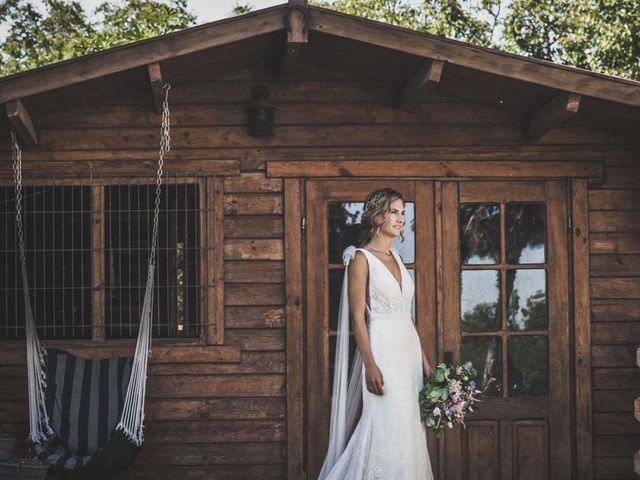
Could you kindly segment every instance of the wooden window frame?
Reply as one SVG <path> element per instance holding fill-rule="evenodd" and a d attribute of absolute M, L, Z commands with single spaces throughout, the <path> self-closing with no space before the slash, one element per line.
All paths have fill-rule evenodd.
<path fill-rule="evenodd" d="M 224 341 L 224 200 L 223 177 L 197 176 L 174 177 L 163 178 L 163 184 L 168 185 L 189 184 L 198 186 L 198 227 L 200 232 L 198 261 L 200 270 L 199 275 L 199 302 L 200 334 L 196 337 L 178 337 L 154 338 L 153 341 L 162 344 L 201 345 L 223 345 Z M 92 292 L 91 339 L 66 339 L 46 340 L 47 345 L 81 347 L 105 343 L 111 346 L 127 346 L 135 344 L 135 339 L 105 339 L 105 273 L 104 262 L 105 240 L 104 195 L 105 187 L 115 185 L 144 185 L 155 184 L 155 177 L 140 174 L 127 177 L 114 177 L 104 176 L 93 178 L 76 178 L 68 177 L 42 178 L 34 177 L 22 180 L 24 186 L 79 186 L 91 188 L 91 206 Z M 14 186 L 12 179 L 0 179 L 0 187 Z M 1 345 L 22 344 L 24 341 L 6 340 Z"/>

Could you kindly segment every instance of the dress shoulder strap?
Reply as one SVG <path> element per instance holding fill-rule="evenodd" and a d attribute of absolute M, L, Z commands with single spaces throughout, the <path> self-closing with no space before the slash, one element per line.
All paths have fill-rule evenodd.
<path fill-rule="evenodd" d="M 368 259 L 371 254 L 372 256 L 372 253 L 365 249 L 361 247 L 357 247 L 356 250 L 357 251 L 362 251 L 365 255 Z"/>
<path fill-rule="evenodd" d="M 367 259 L 367 262 L 369 271 L 369 275 L 367 279 L 367 300 L 365 303 L 365 311 L 367 315 L 371 315 L 370 298 L 371 283 L 370 277 L 371 267 L 371 263 L 368 256 L 373 254 L 365 249 L 360 247 L 358 247 L 354 250 L 358 251 L 362 251 Z"/>

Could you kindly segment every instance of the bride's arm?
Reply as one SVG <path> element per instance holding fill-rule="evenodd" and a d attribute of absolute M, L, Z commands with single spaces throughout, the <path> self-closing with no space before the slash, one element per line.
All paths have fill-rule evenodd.
<path fill-rule="evenodd" d="M 356 342 L 358 346 L 363 362 L 365 369 L 365 378 L 368 390 L 372 393 L 379 395 L 383 395 L 384 385 L 383 376 L 375 361 L 371 348 L 370 341 L 365 321 L 366 288 L 367 284 L 368 268 L 368 264 L 364 254 L 361 252 L 356 252 L 355 258 L 350 262 L 348 279 L 349 283 L 349 304 L 352 321 L 352 326 Z"/>

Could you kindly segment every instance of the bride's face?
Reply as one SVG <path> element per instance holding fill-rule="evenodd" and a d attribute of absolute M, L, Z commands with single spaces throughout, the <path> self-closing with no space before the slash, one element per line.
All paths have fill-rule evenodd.
<path fill-rule="evenodd" d="M 402 233 L 405 222 L 405 206 L 403 200 L 398 198 L 390 203 L 390 212 L 385 222 L 381 227 L 381 233 L 388 236 L 397 237 Z"/>

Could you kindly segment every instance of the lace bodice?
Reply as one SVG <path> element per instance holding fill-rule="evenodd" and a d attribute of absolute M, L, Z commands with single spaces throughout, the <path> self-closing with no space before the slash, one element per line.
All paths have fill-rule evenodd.
<path fill-rule="evenodd" d="M 387 266 L 373 254 L 365 249 L 359 248 L 355 250 L 362 251 L 366 256 L 368 260 L 369 270 L 369 298 L 370 304 L 366 307 L 371 318 L 380 315 L 387 315 L 392 313 L 411 312 L 411 307 L 414 290 L 414 284 L 410 275 L 396 251 L 392 248 L 392 253 L 400 268 L 402 284 L 401 286 Z"/>

